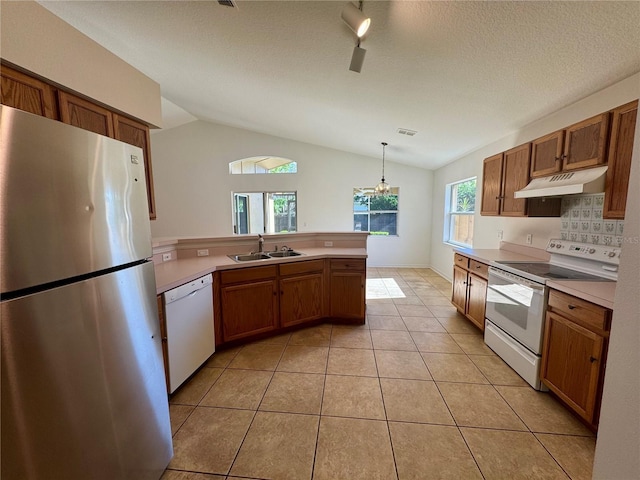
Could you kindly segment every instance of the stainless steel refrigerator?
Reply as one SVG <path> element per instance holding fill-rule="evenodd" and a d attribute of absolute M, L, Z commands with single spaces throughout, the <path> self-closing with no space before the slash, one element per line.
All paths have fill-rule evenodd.
<path fill-rule="evenodd" d="M 173 453 L 157 308 L 149 222 L 142 150 L 103 136 L 5 106 L 0 106 L 0 296 L 1 428 L 0 476 L 3 480 L 52 479 L 159 479 Z"/>

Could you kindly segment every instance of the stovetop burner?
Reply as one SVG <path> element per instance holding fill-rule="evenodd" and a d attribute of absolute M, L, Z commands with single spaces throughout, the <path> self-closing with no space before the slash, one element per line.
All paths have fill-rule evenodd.
<path fill-rule="evenodd" d="M 529 262 L 507 261 L 495 261 L 491 263 L 493 267 L 528 279 L 543 284 L 550 280 L 603 281 L 617 281 L 617 272 L 620 261 L 621 248 L 615 246 L 586 244 L 558 239 L 550 239 L 545 251 L 551 254 L 548 261 L 533 261 Z"/>
<path fill-rule="evenodd" d="M 571 280 L 594 281 L 609 281 L 608 279 L 598 276 L 585 273 L 544 262 L 518 263 L 520 262 L 495 262 L 501 266 L 509 267 L 512 269 L 527 273 L 544 279 L 557 280 Z"/>

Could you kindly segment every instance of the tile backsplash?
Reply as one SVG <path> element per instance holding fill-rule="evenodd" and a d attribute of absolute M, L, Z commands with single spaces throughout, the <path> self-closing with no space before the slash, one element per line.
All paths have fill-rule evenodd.
<path fill-rule="evenodd" d="M 597 194 L 567 196 L 562 199 L 561 216 L 561 226 L 560 231 L 562 239 L 593 244 L 621 246 L 624 232 L 624 220 L 603 220 L 604 193 Z"/>

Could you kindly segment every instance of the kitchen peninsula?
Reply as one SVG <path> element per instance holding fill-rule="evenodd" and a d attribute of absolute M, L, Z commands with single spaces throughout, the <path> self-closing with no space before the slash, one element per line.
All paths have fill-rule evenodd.
<path fill-rule="evenodd" d="M 258 236 L 244 236 L 213 238 L 164 239 L 154 241 L 154 258 L 158 298 L 167 291 L 209 273 L 213 273 L 214 307 L 216 345 L 253 338 L 257 335 L 273 334 L 289 327 L 327 319 L 350 323 L 365 323 L 366 247 L 368 233 L 350 232 L 346 233 L 305 233 L 264 235 L 263 252 L 273 252 L 284 248 L 296 250 L 302 255 L 238 262 L 228 256 L 259 250 Z"/>

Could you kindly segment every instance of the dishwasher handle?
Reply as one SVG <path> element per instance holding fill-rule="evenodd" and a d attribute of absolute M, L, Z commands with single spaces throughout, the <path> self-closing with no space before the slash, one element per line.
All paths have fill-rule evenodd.
<path fill-rule="evenodd" d="M 205 276 L 194 280 L 164 293 L 164 297 L 165 305 L 175 302 L 186 297 L 193 297 L 199 291 L 206 287 L 208 287 L 213 284 L 212 273 Z"/>

